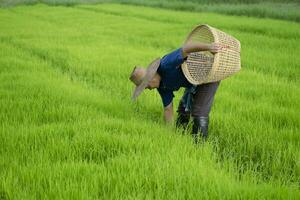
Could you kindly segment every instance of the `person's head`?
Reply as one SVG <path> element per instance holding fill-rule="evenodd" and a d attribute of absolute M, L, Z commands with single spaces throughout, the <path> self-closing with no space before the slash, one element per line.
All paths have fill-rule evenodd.
<path fill-rule="evenodd" d="M 134 67 L 133 72 L 131 74 L 129 79 L 137 86 L 138 86 L 143 82 L 144 78 L 146 75 L 146 69 L 142 67 L 136 66 L 138 67 Z M 158 73 L 155 73 L 152 79 L 149 80 L 145 88 L 151 90 L 155 88 L 158 88 L 160 83 L 160 77 Z"/>
<path fill-rule="evenodd" d="M 160 59 L 159 58 L 155 60 L 146 68 L 140 67 L 134 67 L 134 68 L 129 78 L 136 86 L 134 93 L 132 97 L 135 100 L 141 93 L 145 88 L 150 89 L 158 88 L 160 83 L 160 77 L 157 71 L 158 68 L 160 63 Z"/>

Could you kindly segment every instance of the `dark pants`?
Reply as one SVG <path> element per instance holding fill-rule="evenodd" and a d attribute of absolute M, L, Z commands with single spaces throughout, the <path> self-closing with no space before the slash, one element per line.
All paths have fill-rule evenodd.
<path fill-rule="evenodd" d="M 188 115 L 188 116 L 192 115 L 194 117 L 208 117 L 213 103 L 214 97 L 215 94 L 220 83 L 220 81 L 217 82 L 209 83 L 198 85 L 196 89 L 196 93 L 193 95 L 192 102 L 192 108 L 190 113 L 190 111 L 186 111 L 181 99 L 181 101 L 180 101 L 177 112 L 183 115 Z"/>

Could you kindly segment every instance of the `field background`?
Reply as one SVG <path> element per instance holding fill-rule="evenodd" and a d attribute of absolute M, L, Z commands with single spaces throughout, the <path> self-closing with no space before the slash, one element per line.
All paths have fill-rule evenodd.
<path fill-rule="evenodd" d="M 251 16 L 263 18 L 271 18 L 289 20 L 300 22 L 300 0 L 231 0 L 162 0 L 0 0 L 0 7 L 8 7 L 16 5 L 30 5 L 38 3 L 44 3 L 50 5 L 59 5 L 72 6 L 78 4 L 86 4 L 109 3 L 116 3 L 147 6 L 162 8 L 165 8 L 175 10 L 183 10 L 197 12 L 215 12 L 230 15 L 247 16 Z"/>
<path fill-rule="evenodd" d="M 125 4 L 109 3 L 93 4 L 99 1 L 14 1 L 2 0 L 0 12 L 0 199 L 189 199 L 300 199 L 300 103 L 299 99 L 300 51 L 300 26 L 296 18 L 280 17 L 269 15 L 265 18 L 248 10 L 240 16 L 236 13 L 224 12 L 231 6 L 245 6 L 248 1 L 231 1 L 222 8 L 223 2 L 217 1 L 213 4 L 220 11 L 206 12 L 181 6 L 182 2 L 162 1 L 166 9 L 158 8 L 158 1 L 118 1 Z M 209 141 L 195 147 L 188 132 L 183 134 L 172 127 L 165 126 L 162 119 L 162 105 L 157 91 L 148 91 L 142 94 L 137 103 L 130 102 L 133 86 L 127 79 L 134 65 L 147 65 L 151 59 L 165 54 L 179 47 L 193 27 L 204 22 L 237 37 L 242 43 L 242 72 L 222 82 L 216 95 L 211 117 Z M 299 5 L 297 1 L 288 1 L 284 4 L 294 10 Z M 283 1 L 269 2 L 269 10 L 275 9 Z M 208 1 L 192 1 L 186 5 L 199 5 Z M 133 5 L 127 3 L 151 5 L 156 8 Z M 175 106 L 180 98 L 181 90 L 176 94 Z M 268 5 L 256 0 L 250 7 L 256 4 Z M 299 16 L 296 11 L 293 16 Z"/>

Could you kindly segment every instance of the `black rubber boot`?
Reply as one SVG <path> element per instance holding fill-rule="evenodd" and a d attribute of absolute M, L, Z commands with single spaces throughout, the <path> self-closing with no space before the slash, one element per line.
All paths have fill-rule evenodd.
<path fill-rule="evenodd" d="M 185 130 L 189 122 L 190 116 L 189 114 L 178 113 L 178 115 L 176 121 L 176 126 L 177 128 L 182 127 L 183 127 Z"/>
<path fill-rule="evenodd" d="M 192 134 L 195 144 L 197 144 L 199 140 L 199 134 L 205 142 L 206 138 L 207 140 L 208 134 L 208 130 L 209 118 L 207 117 L 194 117 L 193 122 L 193 127 Z"/>
<path fill-rule="evenodd" d="M 190 112 L 188 111 L 186 111 L 185 107 L 182 100 L 181 100 L 178 106 L 177 112 L 178 114 L 176 121 L 176 128 L 183 127 L 183 129 L 186 129 L 190 119 Z"/>

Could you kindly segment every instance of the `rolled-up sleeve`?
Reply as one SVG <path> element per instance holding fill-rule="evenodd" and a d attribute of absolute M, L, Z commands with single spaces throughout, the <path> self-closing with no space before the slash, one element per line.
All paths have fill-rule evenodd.
<path fill-rule="evenodd" d="M 162 101 L 164 107 L 167 107 L 173 100 L 174 96 L 173 91 L 169 90 L 162 90 L 158 89 L 158 91 L 161 97 Z"/>
<path fill-rule="evenodd" d="M 180 48 L 164 56 L 161 61 L 161 66 L 171 67 L 175 67 L 181 65 L 184 61 L 182 54 L 182 48 Z"/>

